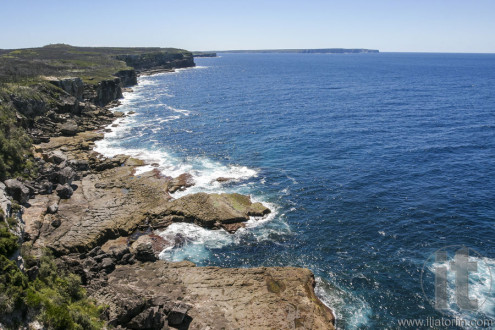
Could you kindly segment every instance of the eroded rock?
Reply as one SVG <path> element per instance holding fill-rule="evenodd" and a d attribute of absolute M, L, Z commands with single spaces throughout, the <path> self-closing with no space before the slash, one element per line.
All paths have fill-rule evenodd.
<path fill-rule="evenodd" d="M 7 193 L 9 194 L 17 201 L 21 204 L 23 204 L 27 203 L 29 199 L 30 193 L 29 189 L 22 183 L 16 179 L 9 179 L 4 182 L 5 184 Z"/>
<path fill-rule="evenodd" d="M 108 277 L 107 285 L 96 290 L 89 288 L 90 294 L 100 302 L 109 306 L 109 314 L 110 324 L 114 326 L 132 324 L 146 328 L 151 316 L 160 324 L 160 320 L 173 327 L 195 329 L 291 329 L 295 328 L 312 329 L 334 329 L 334 318 L 332 312 L 314 294 L 315 281 L 312 273 L 307 269 L 287 267 L 281 268 L 224 269 L 215 267 L 196 267 L 190 262 L 171 263 L 160 261 L 118 266 Z"/>
<path fill-rule="evenodd" d="M 56 191 L 57 195 L 62 199 L 68 199 L 72 196 L 73 192 L 73 191 L 72 187 L 68 184 L 64 184 L 64 185 L 59 184 L 58 186 L 57 184 Z"/>
<path fill-rule="evenodd" d="M 271 212 L 269 209 L 259 202 L 252 203 L 250 197 L 248 196 L 235 193 L 231 194 L 217 194 L 197 193 L 182 197 L 171 202 L 166 206 L 164 211 L 156 218 L 162 220 L 162 223 L 173 222 L 191 222 L 207 228 L 220 228 L 225 225 L 233 224 L 248 221 L 250 216 L 263 216 Z M 235 230 L 235 226 L 230 226 L 229 231 Z"/>

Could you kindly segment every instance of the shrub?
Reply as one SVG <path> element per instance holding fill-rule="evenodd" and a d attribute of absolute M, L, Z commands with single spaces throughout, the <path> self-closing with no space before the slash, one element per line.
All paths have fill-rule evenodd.
<path fill-rule="evenodd" d="M 10 232 L 6 226 L 2 225 L 1 227 L 0 225 L 0 255 L 9 257 L 18 247 L 18 237 Z"/>
<path fill-rule="evenodd" d="M 85 290 L 81 286 L 81 281 L 77 275 L 63 272 L 57 266 L 52 256 L 46 253 L 39 261 L 39 272 L 37 278 L 29 282 L 27 276 L 23 274 L 13 261 L 8 260 L 5 256 L 0 255 L 0 321 L 10 321 L 10 326 L 19 325 L 23 320 L 17 319 L 17 324 L 12 324 L 12 317 L 5 317 L 11 315 L 15 311 L 20 311 L 25 315 L 33 315 L 49 329 L 102 329 L 104 324 L 99 317 L 101 310 L 95 303 L 87 298 Z"/>

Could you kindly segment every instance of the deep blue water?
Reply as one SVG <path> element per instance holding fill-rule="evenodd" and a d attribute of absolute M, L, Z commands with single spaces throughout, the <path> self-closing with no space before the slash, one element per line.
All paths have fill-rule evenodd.
<path fill-rule="evenodd" d="M 274 211 L 270 218 L 260 221 L 252 220 L 247 229 L 232 235 L 220 231 L 212 232 L 189 225 L 175 225 L 162 235 L 185 233 L 189 240 L 186 246 L 163 252 L 163 258 L 173 260 L 189 259 L 199 264 L 232 267 L 273 266 L 300 266 L 310 268 L 318 278 L 318 294 L 336 313 L 339 328 L 396 328 L 398 319 L 448 316 L 466 318 L 495 317 L 495 298 L 489 287 L 474 285 L 471 290 L 487 301 L 478 312 L 464 312 L 453 307 L 441 314 L 430 305 L 423 295 L 420 280 L 423 264 L 434 251 L 447 245 L 466 245 L 485 256 L 477 260 L 485 278 L 490 268 L 495 278 L 495 120 L 495 55 L 382 53 L 378 54 L 225 54 L 218 58 L 196 58 L 197 68 L 143 78 L 118 111 L 136 111 L 100 144 L 98 150 L 110 155 L 122 152 L 131 153 L 156 163 L 165 174 L 174 176 L 187 171 L 194 174 L 198 186 L 174 196 L 200 191 L 249 193 L 253 199 L 267 203 Z M 236 178 L 235 182 L 222 185 L 211 181 L 219 176 Z M 426 282 L 425 292 L 433 294 L 433 287 Z"/>

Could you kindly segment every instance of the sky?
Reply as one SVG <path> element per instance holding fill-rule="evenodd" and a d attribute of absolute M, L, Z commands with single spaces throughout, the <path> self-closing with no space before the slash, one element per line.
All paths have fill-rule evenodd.
<path fill-rule="evenodd" d="M 46 0 L 0 0 L 0 49 L 37 47 L 53 43 L 63 43 L 79 46 L 145 46 L 174 47 L 192 50 L 272 49 L 289 48 L 361 48 L 378 49 L 384 52 L 470 52 L 495 53 L 495 0 L 353 0 L 339 1 L 325 0 L 285 1 L 273 0 L 224 1 L 216 0 L 199 1 L 137 0 L 62 1 Z"/>

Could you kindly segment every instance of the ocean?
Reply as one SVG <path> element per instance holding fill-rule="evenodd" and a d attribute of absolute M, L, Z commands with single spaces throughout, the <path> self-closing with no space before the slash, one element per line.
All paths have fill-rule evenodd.
<path fill-rule="evenodd" d="M 158 234 L 167 238 L 180 234 L 186 238 L 185 245 L 163 251 L 160 258 L 173 261 L 190 260 L 201 266 L 244 267 L 269 266 L 297 266 L 312 269 L 317 281 L 316 294 L 335 312 L 339 329 L 396 328 L 401 319 L 454 318 L 462 320 L 495 319 L 495 296 L 490 283 L 495 274 L 495 54 L 474 54 L 379 53 L 375 54 L 223 54 L 216 58 L 195 58 L 197 67 L 142 78 L 115 111 L 135 112 L 117 123 L 95 149 L 106 155 L 129 154 L 148 161 L 150 165 L 140 168 L 136 175 L 156 167 L 165 175 L 174 176 L 187 172 L 193 175 L 196 185 L 172 196 L 176 198 L 196 192 L 240 192 L 270 207 L 273 211 L 267 218 L 250 220 L 246 228 L 234 234 L 204 229 L 191 224 L 174 224 Z M 433 277 L 437 265 L 430 258 L 437 250 L 449 246 L 466 246 L 477 252 L 469 258 L 477 264 L 477 272 L 469 275 L 470 296 L 484 302 L 474 311 L 459 308 L 455 300 L 455 279 L 447 262 L 448 306 L 439 311 L 430 303 L 434 294 Z M 215 182 L 218 177 L 234 179 L 226 183 Z"/>

